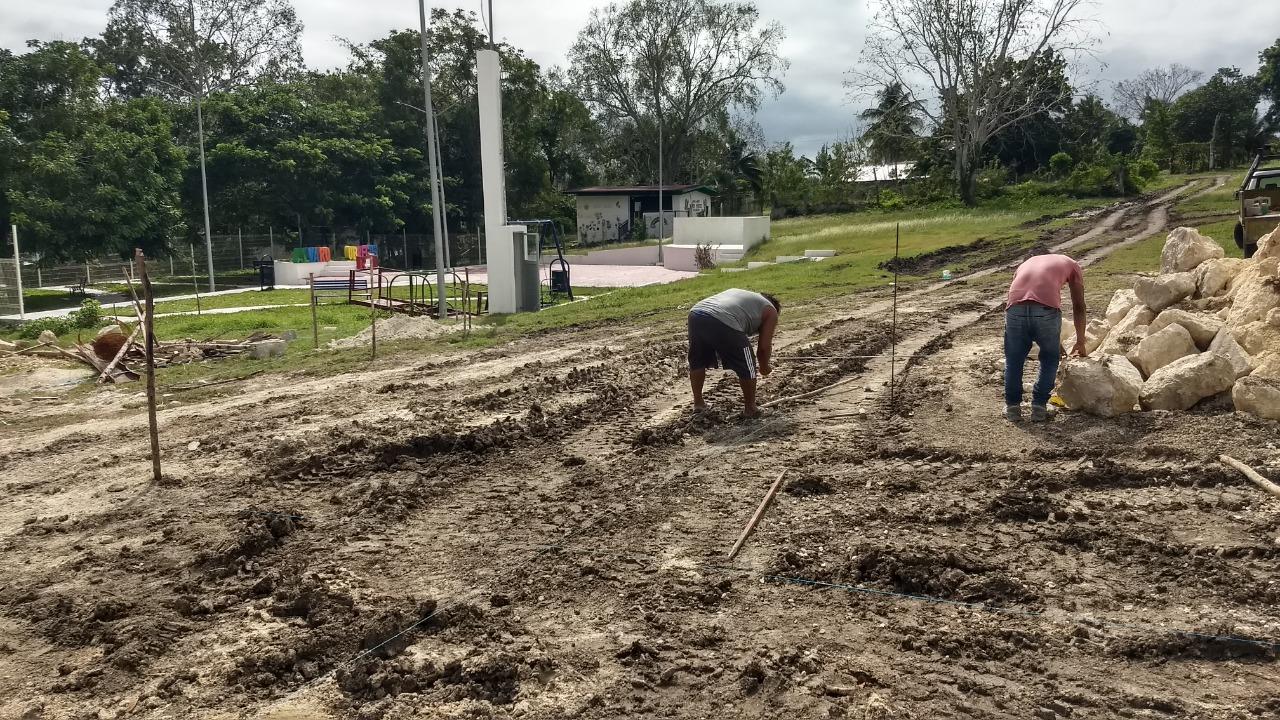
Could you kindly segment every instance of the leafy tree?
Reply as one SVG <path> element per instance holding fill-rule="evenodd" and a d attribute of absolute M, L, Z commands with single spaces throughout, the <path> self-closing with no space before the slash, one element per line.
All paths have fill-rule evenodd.
<path fill-rule="evenodd" d="M 767 151 L 764 158 L 762 177 L 763 192 L 776 215 L 785 215 L 792 209 L 802 206 L 806 200 L 809 175 L 814 165 L 808 158 L 797 156 L 791 142 L 784 142 Z"/>
<path fill-rule="evenodd" d="M 924 122 L 919 118 L 917 105 L 900 82 L 892 82 L 877 92 L 877 105 L 863 111 L 858 116 L 868 124 L 863 134 L 863 139 L 868 145 L 870 159 L 876 163 L 897 164 L 912 157 L 918 148 L 919 134 Z"/>
<path fill-rule="evenodd" d="M 1031 173 L 1045 167 L 1051 155 L 1061 149 L 1067 141 L 1064 123 L 1073 110 L 1072 97 L 1074 91 L 1067 77 L 1065 59 L 1050 49 L 1041 55 L 1010 64 L 1008 73 L 1011 84 L 1015 77 L 1022 76 L 1022 91 L 1028 95 L 1014 101 L 1021 106 L 1038 108 L 1036 111 L 1013 123 L 990 138 L 986 155 L 1016 173 Z"/>
<path fill-rule="evenodd" d="M 881 0 L 862 56 L 861 81 L 881 88 L 895 82 L 902 85 L 953 150 L 956 182 L 961 199 L 970 205 L 978 201 L 976 177 L 989 141 L 1003 131 L 1062 102 L 1052 75 L 1043 71 L 1042 64 L 1065 50 L 1077 49 L 1087 42 L 1079 17 L 1086 0 Z"/>
<path fill-rule="evenodd" d="M 1151 99 L 1147 103 L 1142 115 L 1142 156 L 1164 169 L 1172 169 L 1175 147 L 1178 141 L 1174 131 L 1174 109 L 1167 103 Z"/>
<path fill-rule="evenodd" d="M 1280 125 L 1280 38 L 1275 44 L 1260 53 L 1261 66 L 1257 76 L 1260 87 L 1264 97 L 1271 105 L 1265 118 L 1274 125 Z"/>
<path fill-rule="evenodd" d="M 166 252 L 170 239 L 183 231 L 176 192 L 185 160 L 182 151 L 172 142 L 172 127 L 164 107 L 156 100 L 142 99 L 112 104 L 82 117 L 82 124 L 70 135 L 57 130 L 23 146 L 8 190 L 13 220 L 24 228 L 27 248 L 51 259 L 78 260 L 107 253 L 118 253 L 123 257 L 139 246 L 151 255 Z"/>
<path fill-rule="evenodd" d="M 302 66 L 299 38 L 303 27 L 288 0 L 116 0 L 109 12 L 107 27 L 100 37 L 86 40 L 86 44 L 108 69 L 108 87 L 114 92 L 128 97 L 149 93 L 168 97 L 197 96 L 246 85 L 258 80 L 282 80 L 300 71 Z"/>
<path fill-rule="evenodd" d="M 630 180 L 650 182 L 657 179 L 658 128 L 662 126 L 664 174 L 669 181 L 694 180 L 689 153 L 700 131 L 706 130 L 719 113 L 730 111 L 753 112 L 766 94 L 782 92 L 781 76 L 788 64 L 778 53 L 785 32 L 779 23 L 762 24 L 755 3 L 718 0 L 629 0 L 593 10 L 586 26 L 580 31 L 569 53 L 571 80 L 612 140 L 613 153 L 635 161 L 619 168 Z"/>
<path fill-rule="evenodd" d="M 1233 161 L 1240 162 L 1252 148 L 1248 147 L 1248 131 L 1253 122 L 1259 99 L 1259 90 L 1255 78 L 1243 75 L 1238 68 L 1221 68 L 1203 85 L 1181 96 L 1173 105 L 1173 130 L 1181 142 L 1214 142 L 1214 149 L 1220 165 Z"/>

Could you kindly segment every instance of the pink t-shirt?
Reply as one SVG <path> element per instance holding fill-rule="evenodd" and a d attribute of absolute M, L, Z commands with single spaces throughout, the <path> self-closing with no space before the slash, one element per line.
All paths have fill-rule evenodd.
<path fill-rule="evenodd" d="M 1051 308 L 1061 309 L 1061 289 L 1073 280 L 1082 281 L 1082 272 L 1078 263 L 1068 256 L 1059 254 L 1047 254 L 1033 257 L 1021 264 L 1017 269 L 1008 294 L 1007 304 L 1011 306 L 1026 301 L 1032 301 Z"/>

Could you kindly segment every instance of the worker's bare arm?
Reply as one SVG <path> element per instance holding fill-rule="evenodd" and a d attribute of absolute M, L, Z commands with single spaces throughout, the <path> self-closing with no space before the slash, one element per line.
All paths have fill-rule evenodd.
<path fill-rule="evenodd" d="M 1071 280 L 1069 284 L 1073 310 L 1073 321 L 1076 333 L 1076 341 L 1071 353 L 1076 356 L 1085 356 L 1087 352 L 1085 331 L 1086 325 L 1086 305 L 1084 287 L 1082 276 Z"/>
<path fill-rule="evenodd" d="M 779 313 L 772 307 L 767 307 L 763 314 L 759 335 L 757 359 L 761 376 L 770 375 L 773 338 L 779 318 Z"/>

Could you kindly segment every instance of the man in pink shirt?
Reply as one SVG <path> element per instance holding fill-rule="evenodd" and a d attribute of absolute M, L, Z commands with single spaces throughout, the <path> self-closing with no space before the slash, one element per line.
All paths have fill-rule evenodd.
<path fill-rule="evenodd" d="M 1064 286 L 1070 287 L 1077 340 L 1071 354 L 1086 355 L 1085 338 L 1086 321 L 1083 277 L 1080 266 L 1070 257 L 1059 254 L 1043 254 L 1031 257 L 1018 267 L 1008 293 L 1004 341 L 1005 357 L 1005 391 L 1006 417 L 1014 422 L 1022 420 L 1023 377 L 1024 367 L 1033 343 L 1038 346 L 1040 367 L 1037 382 L 1032 388 L 1031 421 L 1040 422 L 1049 419 L 1047 405 L 1054 386 L 1061 353 L 1061 291 Z"/>

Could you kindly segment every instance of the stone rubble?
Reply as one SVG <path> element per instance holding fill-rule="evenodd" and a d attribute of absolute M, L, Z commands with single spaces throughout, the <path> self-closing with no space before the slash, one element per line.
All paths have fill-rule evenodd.
<path fill-rule="evenodd" d="M 1086 330 L 1088 358 L 1071 358 L 1060 365 L 1058 394 L 1068 408 L 1107 417 L 1140 410 L 1186 411 L 1208 398 L 1231 396 L 1236 410 L 1280 421 L 1280 229 L 1261 239 L 1254 259 L 1227 258 L 1220 244 L 1190 228 L 1177 228 L 1169 234 L 1162 251 L 1160 274 L 1135 280 L 1133 287 L 1115 291 L 1103 316 L 1090 321 Z M 1064 345 L 1069 348 L 1075 332 L 1064 322 Z"/>

